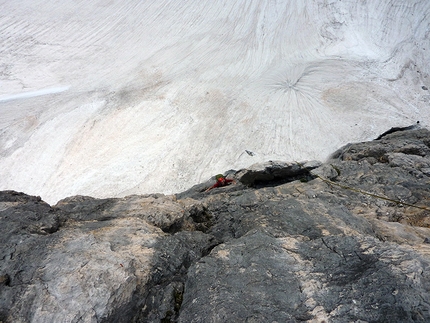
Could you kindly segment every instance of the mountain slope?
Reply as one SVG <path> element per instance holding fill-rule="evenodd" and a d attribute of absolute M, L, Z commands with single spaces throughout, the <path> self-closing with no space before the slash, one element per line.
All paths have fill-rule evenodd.
<path fill-rule="evenodd" d="M 207 179 L 213 174 L 229 168 L 243 168 L 255 163 L 279 159 L 284 160 L 325 159 L 334 149 L 349 142 L 373 139 L 389 127 L 409 125 L 419 120 L 426 127 L 429 121 L 429 25 L 430 3 L 424 0 L 332 1 L 209 1 L 101 1 L 73 1 L 67 2 L 26 0 L 3 3 L 0 19 L 0 189 L 11 189 L 39 195 L 52 204 L 67 196 L 79 194 L 106 197 L 155 192 L 176 193 Z"/>
<path fill-rule="evenodd" d="M 229 174 L 237 183 L 204 192 L 213 182 L 202 183 L 178 195 L 134 195 L 118 199 L 97 199 L 81 196 L 68 197 L 52 207 L 37 198 L 10 191 L 0 192 L 0 253 L 0 320 L 4 322 L 249 322 L 429 322 L 430 278 L 429 274 L 430 240 L 430 132 L 425 129 L 394 132 L 374 141 L 347 145 L 336 152 L 327 163 L 289 163 L 273 161 Z"/>

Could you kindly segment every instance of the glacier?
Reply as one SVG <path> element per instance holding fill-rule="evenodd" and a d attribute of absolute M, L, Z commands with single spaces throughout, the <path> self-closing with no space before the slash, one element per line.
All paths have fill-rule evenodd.
<path fill-rule="evenodd" d="M 419 121 L 426 128 L 430 121 L 430 53 L 430 2 L 426 0 L 382 0 L 368 1 L 346 0 L 235 0 L 140 1 L 136 0 L 88 1 L 23 0 L 3 2 L 0 20 L 0 190 L 12 189 L 39 196 L 51 204 L 69 195 L 90 195 L 96 197 L 117 197 L 154 192 L 171 193 L 181 191 L 226 169 L 237 169 L 268 160 L 325 160 L 332 151 L 347 143 L 373 139 L 391 127 L 409 126 Z"/>

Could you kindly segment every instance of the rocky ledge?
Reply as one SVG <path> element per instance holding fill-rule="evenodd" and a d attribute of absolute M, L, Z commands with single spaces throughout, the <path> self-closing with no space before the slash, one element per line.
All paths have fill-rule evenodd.
<path fill-rule="evenodd" d="M 227 174 L 236 183 L 204 192 L 213 182 L 203 183 L 175 196 L 157 194 L 111 199 L 97 199 L 81 196 L 66 198 L 53 207 L 35 197 L 11 191 L 0 192 L 0 322 L 299 322 L 430 322 L 430 132 L 425 129 L 390 132 L 372 142 L 350 144 L 340 149 L 326 162 L 269 162 Z"/>

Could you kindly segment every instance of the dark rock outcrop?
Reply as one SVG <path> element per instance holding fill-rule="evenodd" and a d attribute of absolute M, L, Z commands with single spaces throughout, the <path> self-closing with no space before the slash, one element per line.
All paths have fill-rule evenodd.
<path fill-rule="evenodd" d="M 340 149 L 324 164 L 270 162 L 227 174 L 236 184 L 203 192 L 211 183 L 203 183 L 173 197 L 158 194 L 112 199 L 97 199 L 79 196 L 67 198 L 52 207 L 35 197 L 10 191 L 0 192 L 0 322 L 340 322 L 430 322 L 430 131 L 423 129 L 404 131 L 388 133 L 375 141 L 348 145 Z"/>
<path fill-rule="evenodd" d="M 271 161 L 261 164 L 256 164 L 251 166 L 247 169 L 242 170 L 236 173 L 237 180 L 246 185 L 251 185 L 255 186 L 259 184 L 266 186 L 269 184 L 279 184 L 292 181 L 296 179 L 306 179 L 307 175 L 309 175 L 309 171 L 322 165 L 317 161 L 298 163 L 299 162 L 289 163 L 278 161 Z"/>

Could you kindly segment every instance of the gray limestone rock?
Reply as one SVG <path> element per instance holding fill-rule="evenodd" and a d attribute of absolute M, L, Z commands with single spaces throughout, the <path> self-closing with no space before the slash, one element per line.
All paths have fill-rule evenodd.
<path fill-rule="evenodd" d="M 257 183 L 277 181 L 289 181 L 293 180 L 297 177 L 305 174 L 309 174 L 309 171 L 321 165 L 321 163 L 317 161 L 303 162 L 294 162 L 290 163 L 279 161 L 270 161 L 262 164 L 255 164 L 246 169 L 238 171 L 235 176 L 239 181 L 245 185 L 253 185 Z"/>
<path fill-rule="evenodd" d="M 427 129 L 405 130 L 399 132 L 390 132 L 371 142 L 350 144 L 340 149 L 324 164 L 317 162 L 300 163 L 270 162 L 227 174 L 237 181 L 229 186 L 204 192 L 211 182 L 200 184 L 183 193 L 170 196 L 155 194 L 112 199 L 98 199 L 80 196 L 70 197 L 51 207 L 39 198 L 11 191 L 0 192 L 0 322 L 355 322 L 430 322 L 430 133 Z"/>

